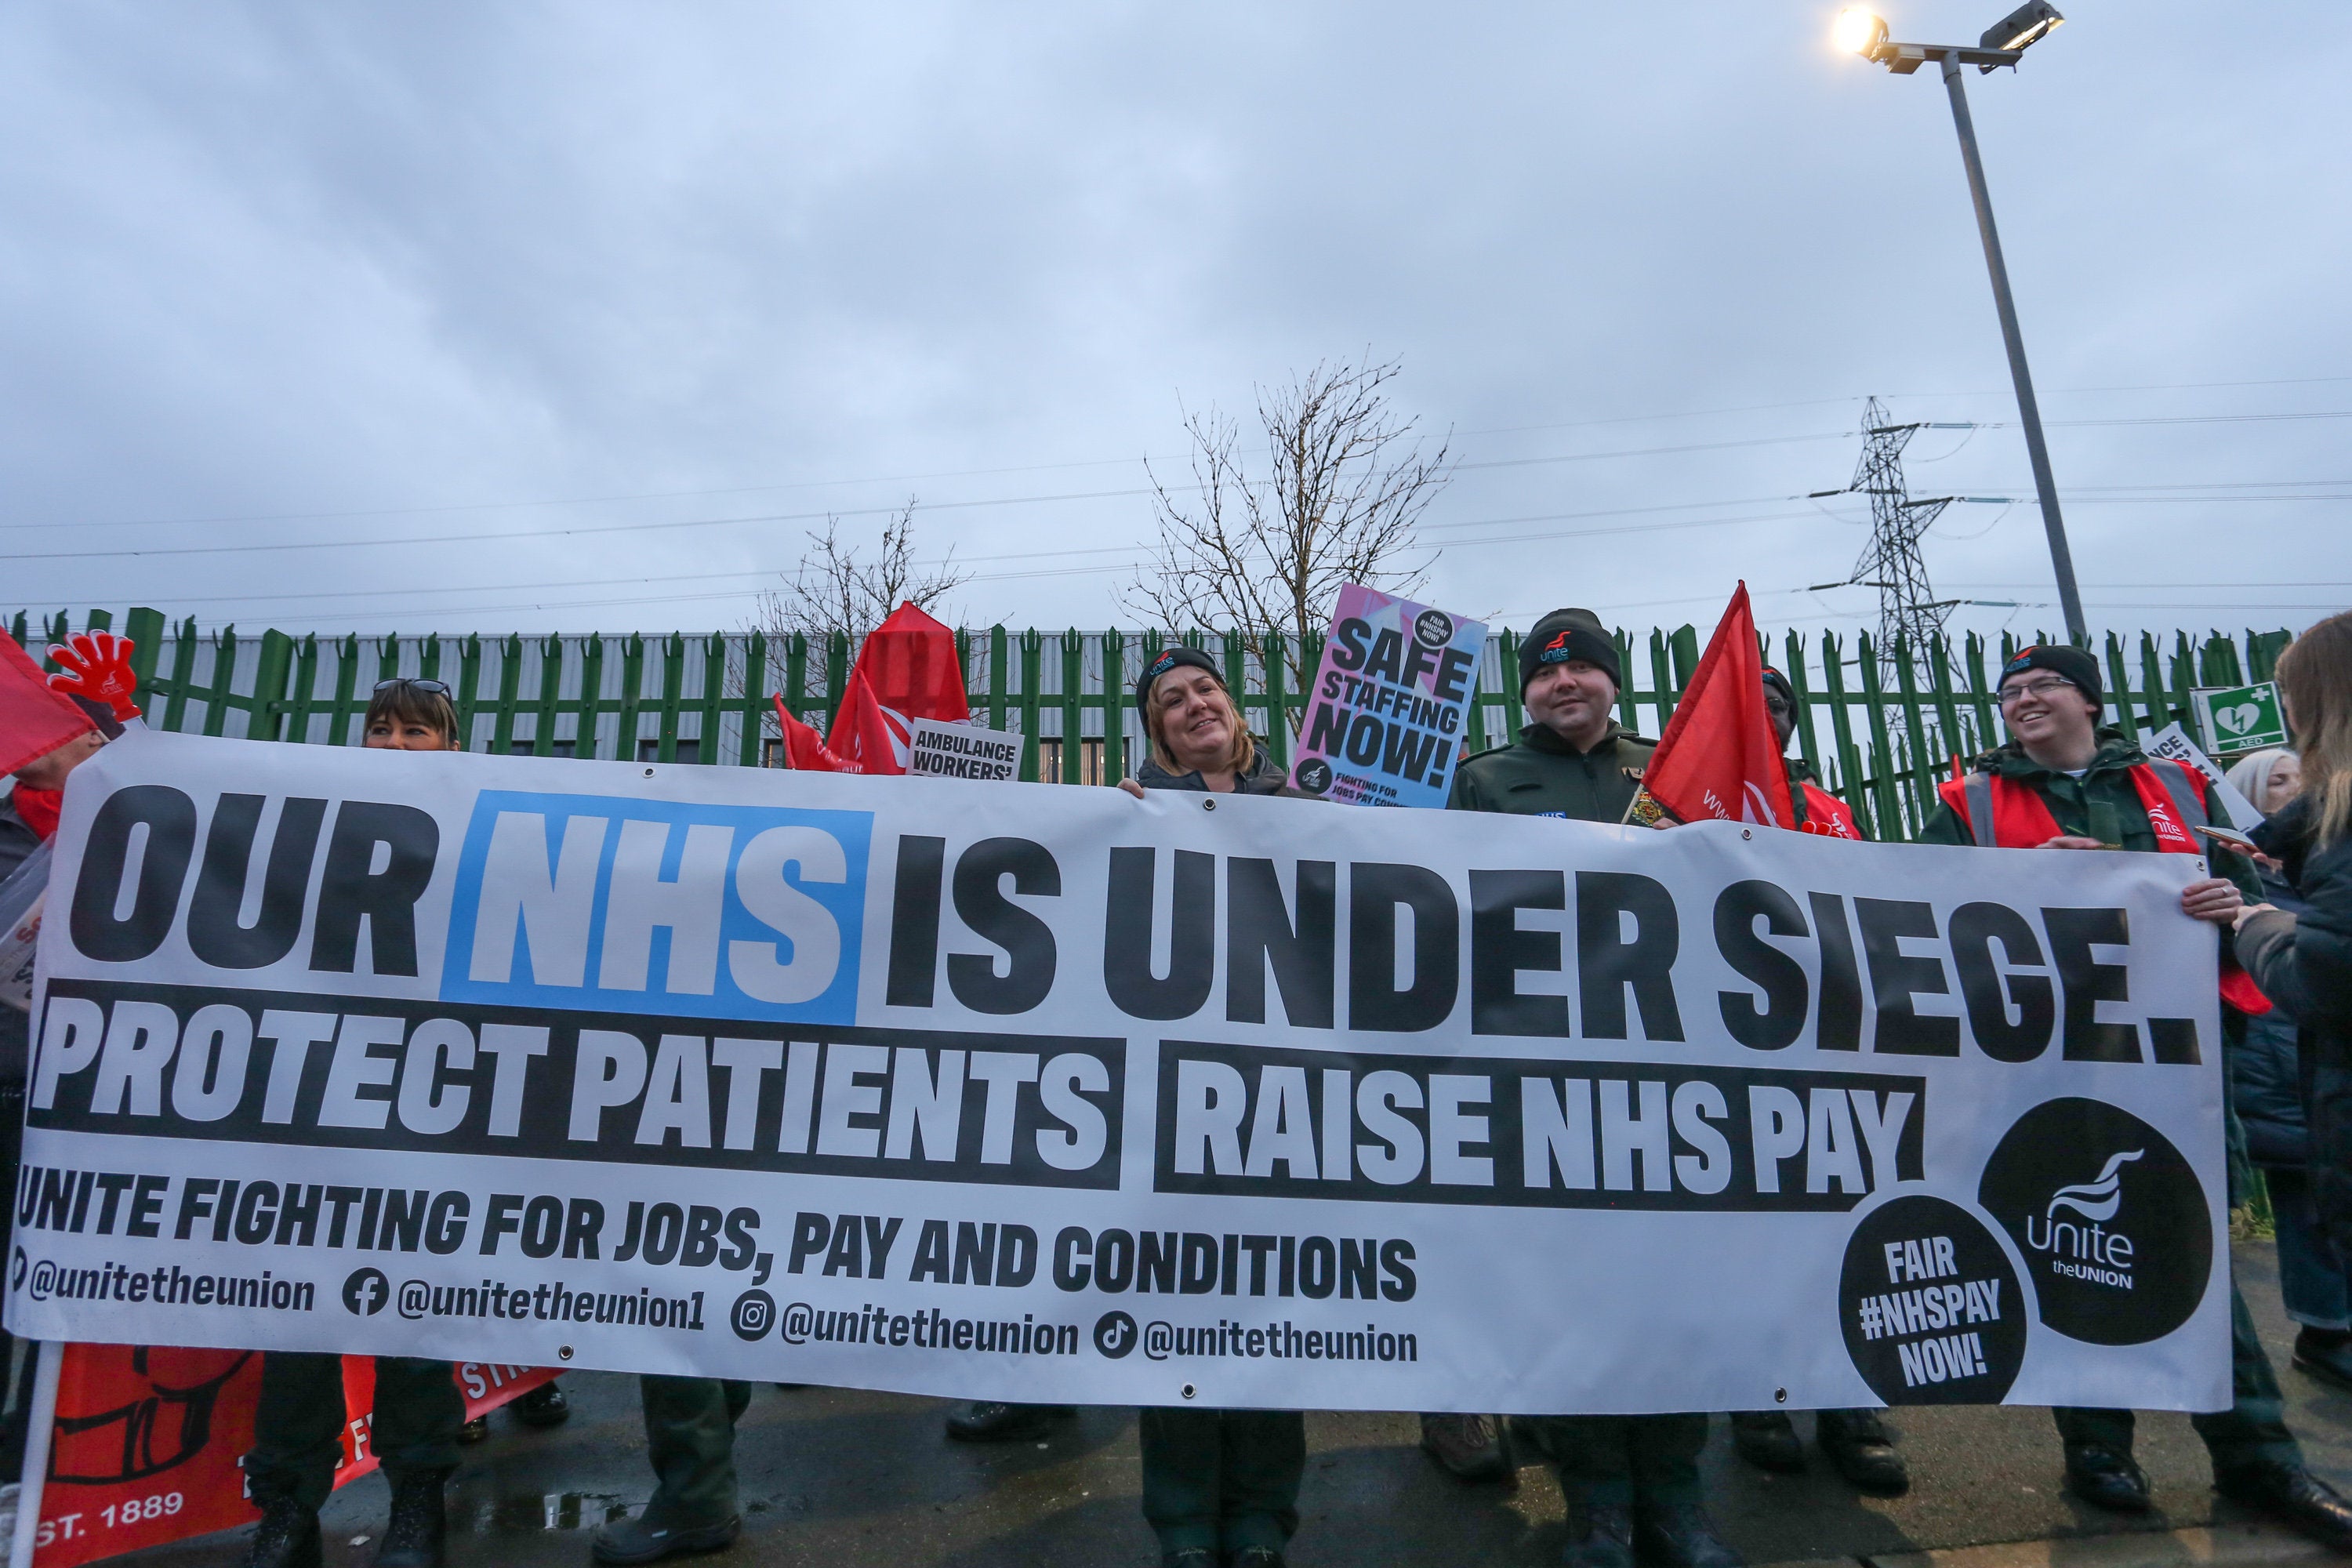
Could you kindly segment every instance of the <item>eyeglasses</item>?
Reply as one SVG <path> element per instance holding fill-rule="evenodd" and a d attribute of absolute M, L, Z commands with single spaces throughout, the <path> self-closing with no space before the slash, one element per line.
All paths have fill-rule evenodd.
<path fill-rule="evenodd" d="M 437 695 L 454 698 L 452 689 L 446 683 L 434 679 L 397 677 L 378 682 L 373 689 L 373 693 L 379 694 L 397 687 L 403 687 L 429 695 Z"/>
<path fill-rule="evenodd" d="M 1769 713 L 1782 714 L 1791 711 L 1791 705 L 1787 700 L 1777 695 L 1767 695 L 1764 700 L 1764 704 Z"/>
<path fill-rule="evenodd" d="M 2059 692 L 2075 689 L 2072 683 L 2061 678 L 2003 687 L 1999 695 L 1999 704 L 2004 708 L 2012 707 L 2030 698 L 2048 700 Z"/>

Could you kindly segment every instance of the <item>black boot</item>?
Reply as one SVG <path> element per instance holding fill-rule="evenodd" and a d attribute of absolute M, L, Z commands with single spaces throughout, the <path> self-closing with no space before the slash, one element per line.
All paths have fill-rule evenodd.
<path fill-rule="evenodd" d="M 551 1381 L 520 1396 L 509 1407 L 516 1421 L 527 1426 L 544 1428 L 560 1425 L 568 1419 L 570 1414 L 567 1396 L 556 1383 Z"/>
<path fill-rule="evenodd" d="M 2270 1461 L 2216 1473 L 2215 1487 L 2224 1497 L 2263 1513 L 2341 1552 L 2352 1550 L 2352 1505 L 2300 1465 Z"/>
<path fill-rule="evenodd" d="M 2296 1370 L 2339 1389 L 2352 1390 L 2352 1335 L 2341 1331 L 2324 1331 L 2305 1326 L 2300 1331 L 2293 1347 L 2292 1364 Z"/>
<path fill-rule="evenodd" d="M 446 1512 L 442 1489 L 449 1470 L 433 1469 L 388 1473 L 393 1493 L 389 1522 L 375 1558 L 375 1568 L 445 1568 Z"/>
<path fill-rule="evenodd" d="M 1512 1463 L 1506 1427 L 1500 1421 L 1484 1415 L 1422 1414 L 1422 1447 L 1452 1476 L 1465 1482 L 1515 1479 L 1517 1467 Z"/>
<path fill-rule="evenodd" d="M 321 1533 L 318 1513 L 291 1499 L 280 1497 L 266 1504 L 246 1559 L 246 1568 L 320 1568 L 321 1558 Z"/>
<path fill-rule="evenodd" d="M 1633 1514 L 1629 1506 L 1622 1504 L 1571 1504 L 1569 1512 L 1570 1538 L 1562 1557 L 1566 1568 L 1635 1568 Z"/>
<path fill-rule="evenodd" d="M 2065 1482 L 2067 1489 L 2079 1499 L 2096 1507 L 2115 1512 L 2145 1513 L 2152 1507 L 2147 1477 L 2131 1457 L 2097 1445 L 2068 1446 L 2065 1456 Z"/>
<path fill-rule="evenodd" d="M 1817 1440 L 1841 1474 L 1857 1489 L 1878 1495 L 1894 1496 L 1907 1492 L 1909 1482 L 1907 1465 L 1895 1447 L 1894 1436 L 1875 1412 L 1868 1410 L 1823 1410 L 1817 1415 Z"/>
<path fill-rule="evenodd" d="M 1802 1448 L 1788 1414 L 1778 1411 L 1730 1413 L 1730 1420 L 1736 1450 L 1743 1459 L 1761 1469 L 1778 1473 L 1801 1473 L 1805 1468 Z"/>
<path fill-rule="evenodd" d="M 1745 1568 L 1745 1559 L 1720 1537 L 1704 1508 L 1696 1502 L 1671 1504 L 1644 1504 L 1640 1510 L 1636 1539 L 1643 1559 L 1659 1568 Z"/>

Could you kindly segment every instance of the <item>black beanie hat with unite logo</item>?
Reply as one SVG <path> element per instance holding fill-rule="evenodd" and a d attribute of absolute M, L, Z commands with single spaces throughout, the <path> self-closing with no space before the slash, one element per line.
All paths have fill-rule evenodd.
<path fill-rule="evenodd" d="M 1517 647 L 1521 695 L 1542 667 L 1580 660 L 1604 670 L 1613 685 L 1622 688 L 1619 654 L 1614 640 L 1594 614 L 1583 608 L 1559 608 L 1540 618 Z"/>

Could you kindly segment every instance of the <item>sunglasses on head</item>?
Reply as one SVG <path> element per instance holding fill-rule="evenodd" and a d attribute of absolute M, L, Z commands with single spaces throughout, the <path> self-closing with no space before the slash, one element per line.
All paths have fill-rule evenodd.
<path fill-rule="evenodd" d="M 394 688 L 404 687 L 430 695 L 454 697 L 452 689 L 446 683 L 435 679 L 398 677 L 380 681 L 373 688 L 373 693 L 379 694 Z"/>

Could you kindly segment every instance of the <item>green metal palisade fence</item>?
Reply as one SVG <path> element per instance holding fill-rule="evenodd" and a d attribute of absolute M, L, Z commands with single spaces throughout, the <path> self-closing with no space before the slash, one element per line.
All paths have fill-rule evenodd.
<path fill-rule="evenodd" d="M 373 686 L 394 674 L 440 679 L 457 690 L 469 749 L 541 756 L 584 756 L 755 766 L 775 760 L 772 692 L 823 730 L 844 686 L 853 653 L 845 637 L 775 643 L 756 633 L 328 637 L 172 626 L 159 610 L 136 608 L 116 628 L 136 640 L 142 705 L 157 729 L 310 743 L 352 744 Z M 1806 712 L 1799 731 L 1802 754 L 1878 837 L 1914 835 L 1955 754 L 1971 755 L 1999 740 L 1990 676 L 2021 639 L 2004 634 L 1997 654 L 1978 636 L 1893 648 L 1889 683 L 1868 633 L 1807 639 L 1789 631 L 1775 663 L 1790 676 Z M 1014 630 L 1001 626 L 957 632 L 973 712 L 992 727 L 1023 735 L 1023 779 L 1049 782 L 1115 783 L 1140 758 L 1140 732 L 1128 690 L 1135 671 L 1171 638 L 1160 632 Z M 2134 737 L 2190 717 L 2190 690 L 2267 679 L 2288 632 L 2193 637 L 2186 632 L 2104 642 L 2111 721 Z M 1664 727 L 1698 661 L 1700 635 L 1687 626 L 1617 637 L 1625 674 L 1620 721 L 1654 738 Z M 1218 657 L 1254 727 L 1286 762 L 1293 718 L 1305 707 L 1277 646 L 1262 663 L 1235 634 L 1192 633 L 1180 639 Z M 1508 741 L 1525 717 L 1516 700 L 1517 634 L 1490 637 L 1466 738 L 1470 751 Z M 33 653 L 73 628 L 64 613 L 41 625 L 18 613 L 12 632 Z M 1320 638 L 1298 649 L 1298 667 L 1312 670 L 1320 658 Z M 109 612 L 90 611 L 83 627 L 114 626 Z"/>

